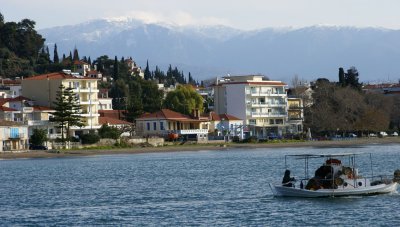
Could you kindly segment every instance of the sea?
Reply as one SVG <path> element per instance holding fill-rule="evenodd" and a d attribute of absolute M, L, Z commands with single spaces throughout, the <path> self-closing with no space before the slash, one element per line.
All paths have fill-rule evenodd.
<path fill-rule="evenodd" d="M 379 174 L 392 175 L 395 169 L 400 169 L 400 145 L 378 145 L 322 148 L 316 147 L 237 149 L 158 153 L 123 155 L 108 155 L 67 158 L 0 160 L 0 226 L 319 226 L 323 225 L 344 226 L 400 226 L 400 194 L 396 193 L 370 196 L 357 196 L 334 198 L 278 198 L 273 195 L 268 183 L 281 181 L 285 168 L 290 168 L 294 176 L 300 178 L 304 175 L 304 160 L 287 160 L 285 167 L 285 154 L 367 153 L 357 156 L 357 164 L 362 175 Z M 309 162 L 312 173 L 324 161 L 315 159 Z M 372 165 L 368 153 L 372 155 Z"/>

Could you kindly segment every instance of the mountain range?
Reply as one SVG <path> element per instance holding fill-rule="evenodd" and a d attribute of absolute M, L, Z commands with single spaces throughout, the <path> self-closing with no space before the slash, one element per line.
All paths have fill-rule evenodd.
<path fill-rule="evenodd" d="M 132 57 L 143 69 L 148 59 L 151 70 L 157 65 L 165 72 L 169 64 L 176 66 L 186 74 L 189 72 L 199 80 L 228 75 L 263 74 L 274 80 L 282 80 L 288 83 L 296 75 L 300 78 L 308 81 L 323 77 L 337 82 L 339 66 L 347 69 L 354 65 L 359 71 L 360 81 L 369 82 L 397 81 L 400 77 L 400 30 L 395 30 L 369 27 L 365 28 L 329 26 L 314 26 L 302 28 L 268 28 L 250 31 L 240 30 L 224 26 L 204 26 L 200 27 L 190 26 L 183 27 L 166 24 L 147 24 L 137 20 L 131 19 L 120 20 L 98 19 L 79 24 L 42 29 L 38 32 L 45 37 L 50 49 L 57 43 L 59 55 L 68 54 L 76 47 L 79 51 L 80 56 L 90 56 L 92 60 L 102 55 L 107 55 L 112 59 L 116 56 Z"/>

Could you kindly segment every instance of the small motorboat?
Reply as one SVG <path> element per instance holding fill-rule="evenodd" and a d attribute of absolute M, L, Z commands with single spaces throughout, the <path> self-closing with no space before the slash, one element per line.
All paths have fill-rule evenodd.
<path fill-rule="evenodd" d="M 393 176 L 383 176 L 385 175 L 374 176 L 372 169 L 372 154 L 368 154 L 371 160 L 371 176 L 367 177 L 362 176 L 356 167 L 356 158 L 359 154 L 348 153 L 346 154 L 326 154 L 316 155 L 312 154 L 290 155 L 285 155 L 285 162 L 286 170 L 282 182 L 277 184 L 269 184 L 274 195 L 275 196 L 300 197 L 334 197 L 341 196 L 364 195 L 380 194 L 396 192 L 400 181 L 400 170 L 396 170 Z M 298 179 L 290 176 L 290 171 L 287 165 L 287 160 L 290 156 L 297 159 L 301 159 L 305 166 L 304 173 L 305 177 Z M 323 164 L 317 169 L 312 177 L 309 177 L 309 161 L 316 158 L 324 159 Z M 348 158 L 348 165 L 341 161 Z"/>

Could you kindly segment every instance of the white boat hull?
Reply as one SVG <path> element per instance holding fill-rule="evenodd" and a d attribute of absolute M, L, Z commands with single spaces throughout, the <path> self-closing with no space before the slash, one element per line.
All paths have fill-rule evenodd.
<path fill-rule="evenodd" d="M 270 184 L 272 192 L 273 192 L 274 196 L 293 197 L 306 197 L 308 198 L 327 197 L 350 196 L 355 195 L 363 195 L 380 194 L 391 193 L 396 191 L 399 184 L 396 182 L 388 184 L 381 184 L 373 186 L 355 188 L 341 189 L 328 189 L 310 190 L 290 187 L 286 187 L 281 185 L 274 185 Z"/>

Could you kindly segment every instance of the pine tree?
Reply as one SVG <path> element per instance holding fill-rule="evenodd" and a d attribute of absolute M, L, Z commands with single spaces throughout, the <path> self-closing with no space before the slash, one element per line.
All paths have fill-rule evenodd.
<path fill-rule="evenodd" d="M 88 58 L 88 62 L 86 62 L 90 65 L 92 65 L 92 62 L 90 56 Z"/>
<path fill-rule="evenodd" d="M 55 111 L 53 114 L 54 116 L 51 121 L 59 123 L 59 128 L 61 128 L 62 141 L 65 141 L 64 133 L 67 132 L 67 139 L 69 139 L 69 134 L 68 134 L 70 126 L 77 126 L 81 127 L 83 125 L 79 116 L 80 111 L 81 107 L 78 103 L 77 97 L 73 93 L 72 88 L 66 88 L 62 85 L 60 85 L 56 97 L 56 101 L 53 103 Z"/>
<path fill-rule="evenodd" d="M 53 62 L 55 63 L 59 63 L 59 58 L 57 48 L 57 44 L 55 44 L 54 47 Z M 64 56 L 65 58 L 65 55 Z"/>

